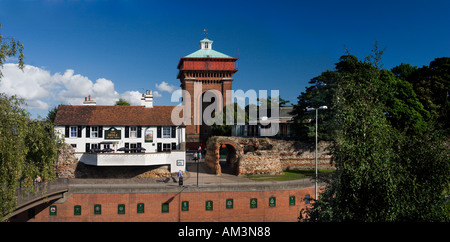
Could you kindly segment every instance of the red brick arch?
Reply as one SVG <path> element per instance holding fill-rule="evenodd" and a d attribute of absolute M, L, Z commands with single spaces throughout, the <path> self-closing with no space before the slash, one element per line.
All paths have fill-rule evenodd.
<path fill-rule="evenodd" d="M 217 174 L 215 175 L 222 175 L 222 169 L 219 162 L 220 154 L 220 149 L 222 145 L 226 145 L 228 149 L 227 164 L 231 166 L 235 175 L 239 175 L 239 162 L 242 156 L 243 152 L 241 145 L 229 140 L 220 139 L 213 142 L 208 142 L 206 147 L 207 151 L 207 154 L 205 158 L 205 164 Z"/>

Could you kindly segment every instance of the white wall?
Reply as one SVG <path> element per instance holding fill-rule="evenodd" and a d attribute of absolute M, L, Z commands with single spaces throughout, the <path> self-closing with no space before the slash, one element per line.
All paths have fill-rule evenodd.
<path fill-rule="evenodd" d="M 104 139 L 105 135 L 105 131 L 111 128 L 111 126 L 103 126 L 103 133 L 102 138 L 86 138 L 86 127 L 82 125 L 82 138 L 77 138 L 65 137 L 65 141 L 67 144 L 76 145 L 75 154 L 79 161 L 89 165 L 100 166 L 139 166 L 162 165 L 169 164 L 171 172 L 176 172 L 180 170 L 184 171 L 186 163 L 185 156 L 185 151 L 181 149 L 181 145 L 185 140 L 185 127 L 177 127 L 175 138 L 157 138 L 157 127 L 153 126 L 147 127 L 142 125 L 141 138 L 124 138 L 125 134 L 125 126 L 114 126 L 116 129 L 121 131 L 121 139 Z M 110 147 L 117 152 L 111 153 L 104 153 L 94 154 L 86 153 L 86 143 L 94 144 L 98 144 L 102 142 L 114 142 Z M 116 150 L 122 147 L 125 147 L 125 143 L 141 143 L 141 147 L 146 148 L 145 153 L 126 153 Z M 169 152 L 157 152 L 157 143 L 177 143 L 177 149 Z M 153 131 L 153 142 L 149 143 L 145 143 L 145 131 L 148 129 Z M 61 137 L 65 136 L 65 126 L 55 126 L 55 130 Z M 183 160 L 183 165 L 178 167 L 177 163 L 178 160 Z M 161 137 L 163 132 L 161 128 Z"/>
<path fill-rule="evenodd" d="M 88 165 L 101 166 L 140 166 L 163 165 L 170 165 L 170 172 L 177 172 L 180 170 L 185 171 L 186 162 L 185 157 L 185 151 L 173 151 L 171 152 L 141 153 L 119 153 L 115 154 L 109 153 L 76 153 L 75 156 L 82 162 Z M 180 166 L 178 161 L 182 161 Z"/>
<path fill-rule="evenodd" d="M 141 143 L 143 148 L 147 150 L 144 152 L 157 152 L 157 143 L 170 143 L 174 142 L 177 143 L 177 149 L 180 149 L 180 144 L 185 142 L 185 127 L 177 127 L 176 132 L 176 138 L 157 138 L 157 127 L 155 126 L 148 127 L 142 126 L 142 131 L 141 138 L 125 138 L 125 126 L 114 126 L 116 129 L 121 131 L 121 139 L 119 140 L 104 139 L 104 132 L 112 127 L 110 126 L 103 126 L 103 138 L 86 138 L 86 127 L 82 125 L 82 138 L 75 138 L 65 137 L 65 142 L 68 144 L 76 144 L 75 152 L 86 152 L 85 144 L 87 143 L 94 144 L 102 142 L 112 142 L 117 143 L 115 146 L 111 145 L 111 148 L 117 150 L 118 148 L 125 147 L 125 143 Z M 145 143 L 145 131 L 148 129 L 153 131 L 153 143 Z M 65 126 L 56 126 L 55 129 L 63 138 L 65 134 Z"/>

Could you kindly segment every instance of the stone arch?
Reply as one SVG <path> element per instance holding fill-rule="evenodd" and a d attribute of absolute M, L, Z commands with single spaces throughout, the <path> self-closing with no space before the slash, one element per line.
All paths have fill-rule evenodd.
<path fill-rule="evenodd" d="M 231 168 L 232 173 L 236 175 L 240 175 L 239 165 L 242 157 L 242 147 L 238 144 L 231 140 L 227 140 L 226 137 L 216 136 L 208 139 L 206 147 L 207 153 L 205 159 L 205 165 L 215 172 L 216 175 L 222 175 L 222 168 L 219 161 L 220 155 L 220 148 L 224 145 L 228 148 L 228 152 L 226 164 Z"/>

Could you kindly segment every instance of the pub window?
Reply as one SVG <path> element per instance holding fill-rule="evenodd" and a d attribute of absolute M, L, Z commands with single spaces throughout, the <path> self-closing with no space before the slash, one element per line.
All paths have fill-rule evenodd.
<path fill-rule="evenodd" d="M 137 134 L 137 128 L 136 126 L 132 126 L 131 128 L 130 126 L 130 138 L 135 138 L 137 137 L 136 132 Z"/>
<path fill-rule="evenodd" d="M 76 138 L 78 134 L 77 126 L 71 126 L 70 129 L 70 138 Z"/>
<path fill-rule="evenodd" d="M 164 142 L 162 151 L 164 152 L 167 151 L 165 152 L 170 151 L 171 151 L 171 143 L 165 143 Z"/>
<path fill-rule="evenodd" d="M 170 138 L 171 136 L 171 127 L 163 127 L 162 138 Z"/>
<path fill-rule="evenodd" d="M 91 138 L 97 138 L 98 136 L 98 126 L 93 126 L 91 127 L 91 131 L 90 135 L 91 133 Z"/>

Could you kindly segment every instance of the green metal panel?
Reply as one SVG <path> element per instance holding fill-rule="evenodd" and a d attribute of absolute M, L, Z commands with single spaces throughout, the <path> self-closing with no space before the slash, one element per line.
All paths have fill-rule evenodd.
<path fill-rule="evenodd" d="M 101 205 L 99 204 L 95 204 L 94 207 L 94 214 L 99 215 L 101 214 Z"/>
<path fill-rule="evenodd" d="M 228 209 L 232 209 L 233 207 L 233 199 L 227 199 L 226 202 L 226 208 Z"/>
<path fill-rule="evenodd" d="M 162 206 L 162 213 L 169 213 L 169 204 L 167 203 L 163 203 Z"/>
<path fill-rule="evenodd" d="M 119 204 L 118 207 L 118 214 L 125 214 L 125 205 L 123 204 Z"/>
<path fill-rule="evenodd" d="M 137 206 L 137 213 L 144 213 L 144 203 L 138 203 Z"/>
<path fill-rule="evenodd" d="M 257 199 L 256 198 L 252 198 L 251 200 L 250 198 L 250 208 L 257 208 Z"/>
<path fill-rule="evenodd" d="M 57 208 L 54 204 L 53 206 L 50 206 L 49 209 L 49 214 L 53 216 L 56 216 L 57 214 Z"/>
<path fill-rule="evenodd" d="M 289 199 L 289 204 L 290 206 L 294 206 L 295 204 L 295 196 L 290 196 Z"/>
<path fill-rule="evenodd" d="M 74 208 L 74 215 L 81 215 L 81 206 L 79 205 L 75 205 Z"/>
<path fill-rule="evenodd" d="M 213 209 L 213 201 L 209 201 L 211 200 L 207 201 L 206 201 L 205 205 L 205 209 L 208 211 L 212 211 Z"/>
<path fill-rule="evenodd" d="M 189 211 L 189 201 L 183 201 L 182 204 L 182 211 Z"/>
<path fill-rule="evenodd" d="M 274 197 L 270 197 L 269 200 L 269 207 L 275 207 L 276 205 L 276 198 Z"/>

